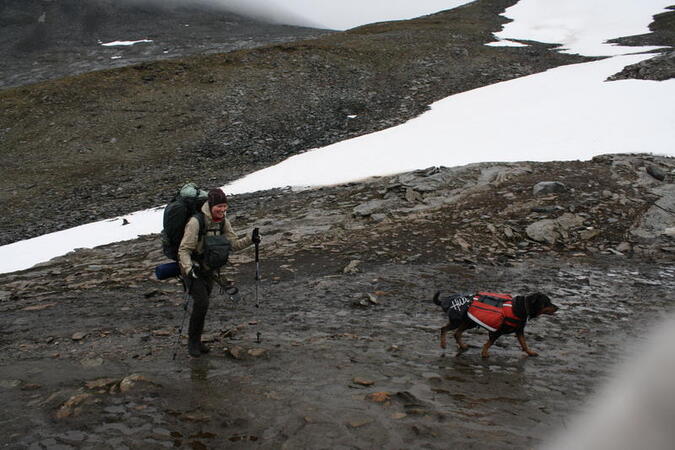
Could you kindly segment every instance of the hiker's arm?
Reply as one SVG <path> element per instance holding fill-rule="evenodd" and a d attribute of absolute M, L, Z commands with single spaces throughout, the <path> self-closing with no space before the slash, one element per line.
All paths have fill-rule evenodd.
<path fill-rule="evenodd" d="M 229 221 L 230 220 L 225 219 L 224 229 L 224 233 L 227 239 L 229 240 L 233 250 L 236 251 L 243 249 L 249 246 L 253 243 L 250 235 L 242 238 L 239 238 L 233 229 Z"/>
<path fill-rule="evenodd" d="M 183 275 L 187 275 L 192 268 L 193 263 L 192 254 L 196 251 L 198 244 L 199 225 L 198 220 L 193 216 L 188 222 L 185 227 L 184 235 L 179 247 L 178 252 L 179 262 Z"/>

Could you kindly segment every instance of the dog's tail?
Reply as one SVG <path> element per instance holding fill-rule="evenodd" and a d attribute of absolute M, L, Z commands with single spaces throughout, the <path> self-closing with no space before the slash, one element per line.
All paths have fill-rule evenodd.
<path fill-rule="evenodd" d="M 440 296 L 441 292 L 440 291 L 436 291 L 433 297 L 433 303 L 440 306 L 441 305 Z"/>

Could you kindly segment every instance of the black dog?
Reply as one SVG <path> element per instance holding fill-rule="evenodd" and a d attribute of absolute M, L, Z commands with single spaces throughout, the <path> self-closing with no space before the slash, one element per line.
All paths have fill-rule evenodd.
<path fill-rule="evenodd" d="M 461 341 L 462 332 L 480 325 L 489 330 L 489 340 L 482 346 L 481 357 L 487 358 L 489 349 L 500 336 L 504 334 L 515 332 L 522 350 L 530 356 L 539 355 L 528 348 L 524 335 L 524 330 L 527 320 L 535 318 L 543 314 L 553 315 L 558 309 L 545 294 L 539 293 L 513 297 L 509 295 L 480 292 L 474 295 L 453 295 L 440 299 L 440 292 L 436 292 L 433 298 L 434 303 L 442 307 L 449 319 L 448 323 L 441 328 L 440 339 L 441 348 L 447 348 L 446 338 L 448 331 L 455 330 L 454 335 L 458 348 L 458 353 L 466 351 L 469 347 Z"/>

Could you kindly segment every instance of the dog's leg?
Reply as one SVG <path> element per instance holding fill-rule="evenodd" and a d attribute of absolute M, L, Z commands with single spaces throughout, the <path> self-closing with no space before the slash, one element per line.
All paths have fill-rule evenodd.
<path fill-rule="evenodd" d="M 517 338 L 520 345 L 523 351 L 529 356 L 538 356 L 538 353 L 533 351 L 529 349 L 525 339 L 524 332 L 524 330 L 517 330 L 516 333 Z"/>
<path fill-rule="evenodd" d="M 447 347 L 447 334 L 448 332 L 451 328 L 451 324 L 449 323 L 447 324 L 441 328 L 440 337 L 440 345 L 443 350 Z"/>
<path fill-rule="evenodd" d="M 502 334 L 495 332 L 491 332 L 490 331 L 488 340 L 484 345 L 481 352 L 481 357 L 484 358 L 488 358 L 489 356 L 488 350 Z"/>
<path fill-rule="evenodd" d="M 468 350 L 469 346 L 462 342 L 462 336 L 463 332 L 469 328 L 471 324 L 468 322 L 463 322 L 459 326 L 454 333 L 454 337 L 457 344 L 458 350 L 458 354 Z"/>

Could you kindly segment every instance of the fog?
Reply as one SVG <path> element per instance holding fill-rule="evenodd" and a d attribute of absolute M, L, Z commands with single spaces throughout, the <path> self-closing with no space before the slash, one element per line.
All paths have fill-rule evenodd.
<path fill-rule="evenodd" d="M 542 449 L 547 450 L 633 450 L 637 449 L 654 450 L 669 450 L 675 447 L 675 389 L 672 384 L 675 377 L 675 352 L 672 347 L 675 340 L 675 317 L 672 317 L 652 329 L 644 329 L 644 335 L 638 339 L 644 339 L 633 351 L 628 353 L 625 360 L 616 370 L 615 376 L 599 393 L 590 399 L 584 412 L 576 417 L 568 429 L 555 438 L 554 442 Z"/>
<path fill-rule="evenodd" d="M 205 5 L 270 22 L 293 25 L 343 30 L 374 22 L 408 19 L 449 9 L 468 3 L 470 0 L 426 0 L 414 2 L 409 0 L 273 0 L 119 0 L 130 3 L 166 6 Z"/>

